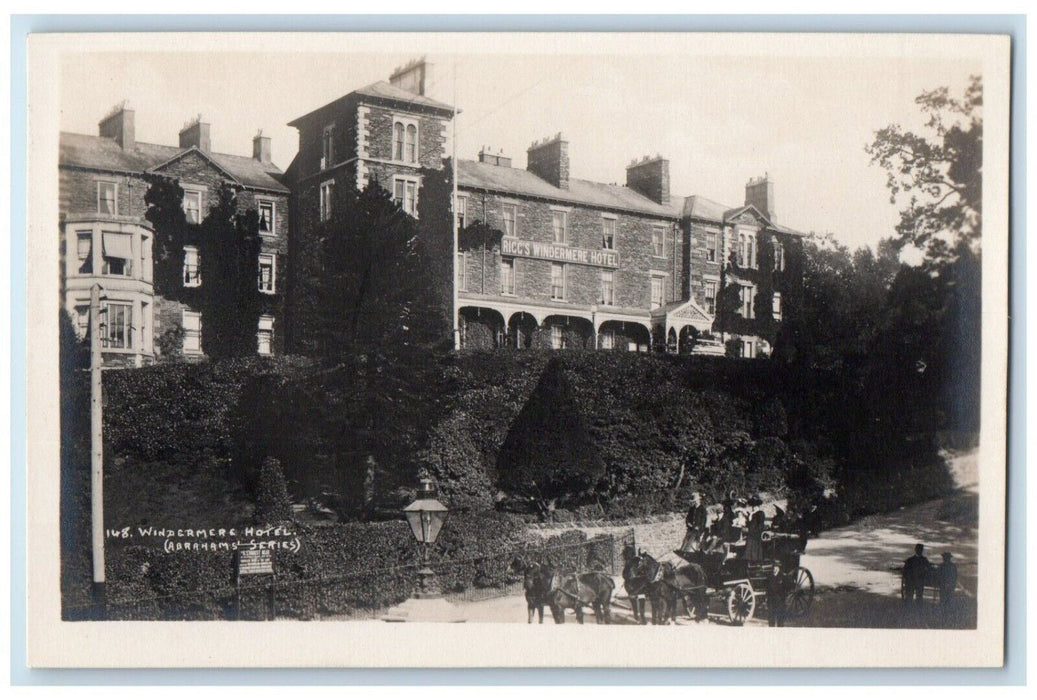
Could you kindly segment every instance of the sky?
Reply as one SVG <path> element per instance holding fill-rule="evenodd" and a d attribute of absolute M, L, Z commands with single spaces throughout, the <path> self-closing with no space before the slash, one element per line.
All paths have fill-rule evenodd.
<path fill-rule="evenodd" d="M 746 180 L 767 173 L 774 182 L 776 221 L 801 231 L 829 233 L 853 249 L 892 235 L 899 216 L 885 188 L 885 173 L 863 151 L 876 130 L 894 122 L 918 130 L 924 122 L 913 99 L 923 91 L 946 85 L 959 96 L 979 65 L 962 58 L 883 56 L 764 54 L 689 55 L 671 51 L 607 53 L 573 51 L 573 47 L 540 43 L 535 51 L 455 54 L 422 50 L 419 40 L 411 51 L 296 51 L 100 51 L 70 52 L 62 60 L 58 87 L 61 130 L 96 135 L 98 121 L 116 104 L 126 99 L 135 112 L 137 141 L 176 145 L 182 124 L 200 113 L 210 124 L 214 151 L 251 156 L 251 139 L 259 129 L 272 139 L 272 160 L 283 169 L 289 165 L 298 145 L 297 132 L 286 123 L 357 88 L 388 78 L 393 69 L 425 53 L 432 64 L 427 95 L 459 107 L 456 129 L 459 158 L 475 158 L 483 146 L 512 157 L 514 167 L 526 167 L 526 150 L 533 141 L 562 132 L 569 142 L 571 177 L 624 185 L 625 167 L 632 159 L 659 153 L 670 160 L 672 195 L 700 195 L 731 206 L 743 204 Z"/>

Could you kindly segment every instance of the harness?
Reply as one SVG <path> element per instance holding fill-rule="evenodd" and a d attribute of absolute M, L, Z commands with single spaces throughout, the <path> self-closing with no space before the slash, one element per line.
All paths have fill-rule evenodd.
<path fill-rule="evenodd" d="M 556 573 L 551 576 L 548 589 L 548 594 L 558 591 L 581 604 L 582 605 L 592 605 L 594 600 L 585 600 L 579 596 L 579 582 L 577 574 L 571 574 L 565 575 Z M 574 592 L 566 588 L 566 583 L 573 583 L 577 591 Z"/>

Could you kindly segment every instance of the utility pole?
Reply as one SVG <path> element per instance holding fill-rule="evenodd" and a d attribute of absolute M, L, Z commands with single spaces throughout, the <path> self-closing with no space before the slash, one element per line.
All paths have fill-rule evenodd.
<path fill-rule="evenodd" d="M 459 166 L 457 158 L 457 71 L 457 62 L 455 57 L 453 68 L 453 101 L 452 136 L 452 201 L 451 205 L 452 219 L 452 267 L 453 275 L 451 287 L 452 291 L 452 323 L 454 346 L 455 350 L 461 350 L 461 339 L 459 323 L 458 279 L 459 281 L 458 268 L 459 242 L 458 231 L 458 215 L 457 208 L 458 204 L 457 185 L 459 173 Z"/>
<path fill-rule="evenodd" d="M 92 591 L 97 617 L 102 620 L 105 616 L 105 569 L 103 503 L 103 441 L 102 380 L 101 367 L 102 363 L 100 285 L 94 284 L 91 289 L 90 306 L 90 356 L 91 400 L 91 510 L 93 582 Z"/>

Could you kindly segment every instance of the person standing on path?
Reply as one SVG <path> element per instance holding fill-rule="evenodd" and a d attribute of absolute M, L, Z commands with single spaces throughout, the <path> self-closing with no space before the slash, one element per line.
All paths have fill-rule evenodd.
<path fill-rule="evenodd" d="M 783 570 L 779 560 L 774 560 L 770 575 L 768 577 L 766 587 L 766 599 L 768 611 L 768 627 L 783 627 L 787 615 L 786 602 L 786 597 L 788 590 L 787 576 Z"/>
<path fill-rule="evenodd" d="M 953 562 L 951 552 L 944 552 L 942 555 L 942 563 L 937 567 L 936 574 L 936 579 L 939 587 L 940 599 L 940 603 L 946 610 L 953 597 L 957 583 L 958 574 L 957 567 Z"/>
<path fill-rule="evenodd" d="M 924 545 L 920 543 L 915 545 L 915 554 L 904 561 L 903 582 L 906 592 L 905 602 L 914 602 L 917 607 L 921 607 L 923 603 L 925 586 L 931 570 L 930 562 L 924 555 Z"/>

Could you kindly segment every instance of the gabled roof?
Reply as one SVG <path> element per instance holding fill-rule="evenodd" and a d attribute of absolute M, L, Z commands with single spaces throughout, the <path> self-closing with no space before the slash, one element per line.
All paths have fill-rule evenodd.
<path fill-rule="evenodd" d="M 332 106 L 358 97 L 378 100 L 400 102 L 407 103 L 442 112 L 448 115 L 454 114 L 454 107 L 423 95 L 418 94 L 396 87 L 385 81 L 378 81 L 367 86 L 355 90 L 288 122 L 288 126 L 297 127 L 311 116 Z"/>
<path fill-rule="evenodd" d="M 666 219 L 674 219 L 678 217 L 671 207 L 665 207 L 626 187 L 570 178 L 568 189 L 559 188 L 527 170 L 468 160 L 459 160 L 458 187 L 487 190 L 501 193 L 535 197 L 565 203 L 581 204 L 595 208 L 628 211 Z"/>
<path fill-rule="evenodd" d="M 203 153 L 197 150 L 139 142 L 130 150 L 124 150 L 112 139 L 104 137 L 62 132 L 59 143 L 59 166 L 90 168 L 96 170 L 140 174 L 154 169 L 194 150 L 218 167 L 244 186 L 287 193 L 288 189 L 282 183 L 283 173 L 272 163 L 264 163 L 248 157 L 218 153 Z"/>
<path fill-rule="evenodd" d="M 731 207 L 698 195 L 693 195 L 683 199 L 683 205 L 680 209 L 680 216 L 722 224 L 727 223 L 743 213 L 748 212 L 752 213 L 765 223 L 767 228 L 784 234 L 800 236 L 806 235 L 801 232 L 791 228 L 774 223 L 753 205 L 745 205 L 737 207 Z M 678 196 L 677 201 L 681 200 Z"/>

